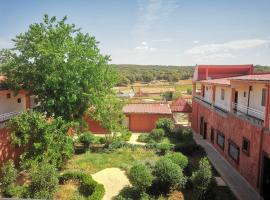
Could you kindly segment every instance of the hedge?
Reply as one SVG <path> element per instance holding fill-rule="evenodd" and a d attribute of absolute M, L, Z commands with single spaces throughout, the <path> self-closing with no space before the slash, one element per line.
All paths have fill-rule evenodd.
<path fill-rule="evenodd" d="M 66 172 L 66 173 L 60 176 L 59 179 L 60 184 L 62 184 L 67 181 L 70 180 L 75 180 L 79 181 L 83 190 L 84 195 L 87 196 L 87 200 L 102 200 L 103 197 L 105 193 L 105 189 L 103 185 L 98 183 L 94 180 L 93 180 L 91 176 L 85 173 L 79 172 Z"/>

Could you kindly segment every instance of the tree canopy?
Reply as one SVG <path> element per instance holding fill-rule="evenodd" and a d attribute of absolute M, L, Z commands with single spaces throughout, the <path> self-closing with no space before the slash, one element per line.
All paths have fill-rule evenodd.
<path fill-rule="evenodd" d="M 65 23 L 67 19 L 65 16 L 62 20 L 57 21 L 56 17 L 49 18 L 46 14 L 42 22 L 30 25 L 28 31 L 20 34 L 14 38 L 15 48 L 2 50 L 0 54 L 1 66 L 0 72 L 7 77 L 7 83 L 10 88 L 16 91 L 24 89 L 31 95 L 35 95 L 39 103 L 38 110 L 44 113 L 48 116 L 61 116 L 66 120 L 72 120 L 81 118 L 84 113 L 90 106 L 103 107 L 95 104 L 103 103 L 102 98 L 111 92 L 111 88 L 117 83 L 117 75 L 112 66 L 108 64 L 110 57 L 100 53 L 96 39 L 88 34 L 83 33 L 72 24 Z"/>

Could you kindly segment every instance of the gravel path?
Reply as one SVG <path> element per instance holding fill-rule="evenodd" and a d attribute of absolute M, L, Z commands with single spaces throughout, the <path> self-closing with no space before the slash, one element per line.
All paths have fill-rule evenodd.
<path fill-rule="evenodd" d="M 141 133 L 140 133 L 132 133 L 132 135 L 128 143 L 133 144 L 146 145 L 146 143 L 138 142 L 137 141 L 137 140 L 140 134 L 141 136 Z"/>
<path fill-rule="evenodd" d="M 113 198 L 114 197 L 118 195 L 121 190 L 125 187 L 130 185 L 128 178 L 126 176 L 125 171 L 122 170 L 118 168 L 109 168 L 102 170 L 92 175 L 93 179 L 100 183 L 104 185 L 105 189 L 105 194 L 103 198 L 103 200 L 112 200 Z"/>

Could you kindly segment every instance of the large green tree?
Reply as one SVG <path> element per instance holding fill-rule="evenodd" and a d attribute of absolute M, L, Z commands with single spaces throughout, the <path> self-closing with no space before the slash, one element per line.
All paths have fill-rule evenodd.
<path fill-rule="evenodd" d="M 13 40 L 15 45 L 14 49 L 7 49 L 1 52 L 0 58 L 1 62 L 1 73 L 8 77 L 7 82 L 10 88 L 16 91 L 23 89 L 27 90 L 30 95 L 35 95 L 39 104 L 38 109 L 50 116 L 61 116 L 67 120 L 72 120 L 80 118 L 87 109 L 92 106 L 99 107 L 102 99 L 107 94 L 111 92 L 111 88 L 116 84 L 117 80 L 116 74 L 112 66 L 108 64 L 110 60 L 109 56 L 102 55 L 98 47 L 98 43 L 95 38 L 83 33 L 72 24 L 66 23 L 66 17 L 59 21 L 54 17 L 50 18 L 45 14 L 43 22 L 30 25 L 28 31 L 19 35 Z"/>

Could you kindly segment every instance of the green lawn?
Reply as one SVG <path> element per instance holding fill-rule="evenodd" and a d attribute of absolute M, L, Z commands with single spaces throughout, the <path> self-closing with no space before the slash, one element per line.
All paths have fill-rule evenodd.
<path fill-rule="evenodd" d="M 127 169 L 134 165 L 136 162 L 154 161 L 158 160 L 158 156 L 156 155 L 154 151 L 146 149 L 142 147 L 138 147 L 133 149 L 129 148 L 124 148 L 118 149 L 114 151 L 106 153 L 107 152 L 97 152 L 99 153 L 87 152 L 86 153 L 79 155 L 75 155 L 67 164 L 64 170 L 77 170 L 86 172 L 90 174 L 96 173 L 97 172 L 103 169 L 108 168 L 115 167 L 120 168 Z"/>

